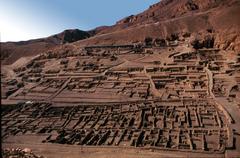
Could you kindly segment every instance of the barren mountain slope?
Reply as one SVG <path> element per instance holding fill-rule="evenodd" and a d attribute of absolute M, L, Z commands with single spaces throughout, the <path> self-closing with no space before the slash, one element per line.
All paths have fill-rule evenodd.
<path fill-rule="evenodd" d="M 62 45 L 62 44 L 74 42 L 73 44 L 78 47 L 87 45 L 120 44 L 125 44 L 135 42 L 142 42 L 146 37 L 157 38 L 165 38 L 169 37 L 173 34 L 178 34 L 182 35 L 188 33 L 190 33 L 193 39 L 197 38 L 201 39 L 210 34 L 215 40 L 215 47 L 218 47 L 222 49 L 235 50 L 240 50 L 240 22 L 239 18 L 240 12 L 240 0 L 163 0 L 151 6 L 145 11 L 136 15 L 132 15 L 121 20 L 112 26 L 101 26 L 89 31 L 72 30 L 68 30 L 56 35 L 45 38 L 21 42 L 13 42 L 1 43 L 1 60 L 4 59 L 2 64 L 11 64 L 21 57 L 32 56 L 48 51 Z"/>
<path fill-rule="evenodd" d="M 106 27 L 97 32 L 97 35 L 89 39 L 76 42 L 77 45 L 107 44 L 125 43 L 143 41 L 145 37 L 160 38 L 165 38 L 174 33 L 192 33 L 194 37 L 198 36 L 203 37 L 210 32 L 216 39 L 215 46 L 227 49 L 240 50 L 240 36 L 239 38 L 240 26 L 239 18 L 240 12 L 240 1 L 236 0 L 168 0 L 164 0 L 152 6 L 144 12 L 134 16 L 130 16 L 119 21 L 114 25 L 110 27 Z"/>
<path fill-rule="evenodd" d="M 1 43 L 1 56 L 2 64 L 11 64 L 21 57 L 33 56 L 47 51 L 65 43 L 69 43 L 73 42 L 90 37 L 90 33 L 76 29 L 74 30 L 66 30 L 61 33 L 45 38 L 38 39 L 26 41 L 15 42 L 11 42 Z"/>

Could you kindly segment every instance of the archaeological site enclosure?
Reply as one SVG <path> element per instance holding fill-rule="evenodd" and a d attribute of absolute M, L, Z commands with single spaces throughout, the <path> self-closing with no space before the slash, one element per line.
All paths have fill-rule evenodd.
<path fill-rule="evenodd" d="M 229 113 L 227 105 L 222 99 L 230 103 L 239 103 L 240 94 L 239 90 L 240 84 L 240 54 L 236 55 L 232 63 L 226 62 L 223 56 L 224 52 L 218 49 L 212 48 L 195 49 L 188 45 L 187 38 L 183 41 L 178 40 L 172 41 L 161 40 L 161 43 L 153 43 L 149 45 L 138 44 L 124 45 L 89 46 L 73 51 L 66 50 L 56 53 L 51 51 L 37 56 L 22 66 L 15 69 L 16 79 L 7 79 L 3 73 L 2 90 L 2 97 L 8 106 L 2 106 L 2 139 L 7 142 L 27 140 L 43 144 L 60 144 L 75 145 L 87 147 L 136 148 L 145 149 L 150 149 L 158 151 L 176 151 L 220 155 L 235 149 L 236 141 L 233 135 L 233 128 L 234 120 Z"/>
<path fill-rule="evenodd" d="M 61 33 L 44 38 L 26 41 L 14 42 L 0 42 L 1 60 L 1 133 L 2 157 L 7 158 L 17 154 L 23 157 L 78 158 L 90 158 L 94 157 L 105 158 L 121 157 L 125 158 L 194 157 L 235 158 L 240 157 L 240 18 L 240 1 L 236 0 L 161 0 L 142 13 L 124 18 L 111 26 L 103 26 L 87 31 L 82 31 L 77 29 L 67 30 Z"/>

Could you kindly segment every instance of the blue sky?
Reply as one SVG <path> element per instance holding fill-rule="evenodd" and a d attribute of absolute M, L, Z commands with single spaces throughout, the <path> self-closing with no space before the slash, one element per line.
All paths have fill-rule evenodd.
<path fill-rule="evenodd" d="M 1 40 L 2 42 L 9 41 L 14 41 L 27 40 L 36 38 L 45 37 L 61 32 L 66 29 L 72 29 L 77 28 L 83 30 L 89 30 L 99 26 L 106 25 L 113 25 L 117 21 L 125 17 L 130 15 L 139 13 L 143 11 L 153 4 L 160 1 L 158 0 L 0 0 L 0 26 Z"/>

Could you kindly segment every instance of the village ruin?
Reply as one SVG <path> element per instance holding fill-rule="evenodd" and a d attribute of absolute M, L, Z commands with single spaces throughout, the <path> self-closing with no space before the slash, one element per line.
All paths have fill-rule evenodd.
<path fill-rule="evenodd" d="M 114 45 L 103 45 L 87 46 L 75 51 L 67 51 L 58 52 L 50 51 L 37 56 L 24 65 L 13 70 L 17 78 L 11 79 L 3 74 L 1 83 L 3 104 L 9 105 L 2 107 L 2 142 L 13 142 L 28 138 L 33 142 L 44 144 L 56 144 L 77 145 L 85 147 L 97 146 L 102 147 L 152 149 L 158 151 L 165 150 L 198 153 L 223 154 L 227 151 L 236 149 L 233 127 L 235 122 L 221 98 L 225 99 L 228 103 L 237 104 L 240 109 L 240 53 L 230 62 L 225 59 L 222 50 L 211 47 L 211 43 L 200 49 L 194 49 L 187 40 L 169 40 L 164 39 L 144 44 Z"/>

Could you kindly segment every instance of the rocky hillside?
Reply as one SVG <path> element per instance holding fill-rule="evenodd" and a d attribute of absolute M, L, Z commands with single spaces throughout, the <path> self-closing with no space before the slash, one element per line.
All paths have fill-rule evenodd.
<path fill-rule="evenodd" d="M 50 37 L 22 42 L 10 42 L 1 44 L 1 59 L 4 59 L 3 64 L 10 64 L 12 63 L 21 57 L 35 55 L 49 50 L 63 44 L 73 42 L 73 47 L 81 47 L 87 45 L 119 44 L 125 44 L 135 42 L 142 42 L 148 37 L 162 39 L 170 38 L 172 35 L 183 36 L 187 34 L 191 36 L 193 40 L 197 39 L 202 40 L 210 36 L 214 43 L 214 47 L 229 50 L 240 51 L 240 1 L 238 0 L 163 0 L 151 6 L 145 11 L 139 14 L 129 16 L 117 22 L 112 26 L 101 26 L 89 31 L 71 30 L 67 30 L 59 34 L 51 36 Z"/>
<path fill-rule="evenodd" d="M 10 64 L 12 63 L 21 57 L 37 55 L 37 54 L 42 53 L 50 49 L 54 49 L 55 47 L 63 44 L 70 43 L 80 40 L 85 39 L 90 37 L 92 33 L 87 32 L 76 29 L 72 30 L 66 30 L 58 34 L 50 36 L 50 37 L 32 40 L 26 41 L 15 42 L 11 42 L 1 43 L 1 58 L 2 64 Z"/>
<path fill-rule="evenodd" d="M 106 44 L 110 44 L 134 42 L 143 41 L 146 37 L 159 38 L 165 38 L 169 37 L 173 34 L 183 34 L 190 33 L 195 38 L 203 38 L 210 35 L 215 39 L 215 46 L 220 48 L 234 50 L 240 50 L 240 12 L 240 0 L 163 0 L 158 3 L 153 5 L 148 9 L 142 13 L 136 15 L 132 15 L 117 22 L 115 25 L 98 30 L 95 36 L 86 40 L 77 42 L 76 45 Z"/>

